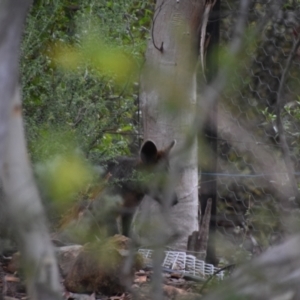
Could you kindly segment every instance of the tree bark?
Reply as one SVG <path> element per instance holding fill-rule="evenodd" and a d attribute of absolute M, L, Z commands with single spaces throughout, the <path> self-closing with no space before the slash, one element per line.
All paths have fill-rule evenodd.
<path fill-rule="evenodd" d="M 61 299 L 61 293 L 60 278 L 50 237 L 47 229 L 44 211 L 35 185 L 27 151 L 22 118 L 21 98 L 18 84 L 19 76 L 18 64 L 21 38 L 25 16 L 32 1 L 2 0 L 0 4 L 0 169 L 4 192 L 2 206 L 13 227 L 21 251 L 27 283 L 27 291 L 30 299 L 36 300 Z"/>
<path fill-rule="evenodd" d="M 164 147 L 173 139 L 177 139 L 177 154 L 171 162 L 171 170 L 179 170 L 178 177 L 179 184 L 174 183 L 178 186 L 176 190 L 179 200 L 179 204 L 172 208 L 171 217 L 171 225 L 181 236 L 174 246 L 177 249 L 185 250 L 187 246 L 187 238 L 193 231 L 197 230 L 198 196 L 197 140 L 195 136 L 190 137 L 190 146 L 182 151 L 188 134 L 192 131 L 192 125 L 196 108 L 196 69 L 198 54 L 197 38 L 201 23 L 201 19 L 205 1 L 181 0 L 182 1 L 160 0 L 156 2 L 156 8 L 151 31 L 151 39 L 148 44 L 145 64 L 141 78 L 141 88 L 140 93 L 144 132 L 144 138 L 154 140 L 158 147 Z"/>
<path fill-rule="evenodd" d="M 216 101 L 211 106 L 207 114 L 207 116 L 201 132 L 202 141 L 205 145 L 204 149 L 208 149 L 201 152 L 200 160 L 199 164 L 201 168 L 201 193 L 199 190 L 199 198 L 202 214 L 205 212 L 208 199 L 212 199 L 210 227 L 209 237 L 206 261 L 211 264 L 218 265 L 218 260 L 216 256 L 215 241 L 215 237 L 217 225 L 217 169 L 218 153 L 217 155 L 218 139 L 217 121 L 218 117 L 218 102 Z M 220 8 L 220 0 L 216 0 L 207 25 L 207 32 L 209 40 L 205 62 L 205 76 L 207 80 L 207 84 L 210 84 L 217 76 L 219 64 L 219 54 Z M 200 78 L 196 81 L 201 83 L 203 79 L 203 74 L 200 74 Z M 198 92 L 201 94 L 201 90 Z"/>
<path fill-rule="evenodd" d="M 200 221 L 199 224 L 199 230 L 194 232 L 193 233 L 193 234 L 189 236 L 188 240 L 187 253 L 195 256 L 199 259 L 205 261 L 207 254 L 208 244 L 209 232 L 211 215 L 212 199 L 210 198 L 207 202 L 207 207 L 206 205 L 205 213 L 202 213 L 201 223 Z"/>
<path fill-rule="evenodd" d="M 3 186 L 5 194 L 4 201 L 5 210 L 11 221 L 21 253 L 27 284 L 27 289 L 30 299 L 36 300 L 45 299 L 60 299 L 61 293 L 60 278 L 53 247 L 46 224 L 46 220 L 44 212 L 34 180 L 27 153 L 25 137 L 22 119 L 22 113 L 20 92 L 17 86 L 12 100 L 8 134 L 5 147 L 4 165 L 2 173 Z"/>
<path fill-rule="evenodd" d="M 5 141 L 8 130 L 8 120 L 10 104 L 18 78 L 18 59 L 20 48 L 21 37 L 23 30 L 23 25 L 27 11 L 31 3 L 31 0 L 26 0 L 22 1 L 16 0 L 1 0 L 0 3 L 0 96 L 1 94 L 0 101 L 0 170 L 2 169 L 3 163 L 3 157 L 5 149 Z"/>

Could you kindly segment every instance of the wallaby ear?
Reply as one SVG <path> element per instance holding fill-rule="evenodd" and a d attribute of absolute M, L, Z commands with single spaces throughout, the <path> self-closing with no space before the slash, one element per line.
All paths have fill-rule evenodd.
<path fill-rule="evenodd" d="M 155 163 L 157 158 L 158 151 L 156 146 L 154 142 L 150 140 L 147 140 L 142 146 L 140 152 L 140 157 L 143 163 L 147 164 L 151 163 Z"/>
<path fill-rule="evenodd" d="M 164 149 L 164 151 L 167 155 L 171 150 L 176 144 L 176 140 L 174 139 L 170 144 L 169 146 Z"/>

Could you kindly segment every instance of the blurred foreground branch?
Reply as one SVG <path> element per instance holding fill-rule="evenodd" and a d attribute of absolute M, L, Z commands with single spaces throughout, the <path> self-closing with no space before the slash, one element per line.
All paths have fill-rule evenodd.
<path fill-rule="evenodd" d="M 294 166 L 292 161 L 288 144 L 285 136 L 284 129 L 281 117 L 281 111 L 283 104 L 283 92 L 287 77 L 289 71 L 294 57 L 300 45 L 300 37 L 295 40 L 284 69 L 280 79 L 280 83 L 279 88 L 277 93 L 276 106 L 276 123 L 278 131 L 279 141 L 287 171 L 289 179 L 293 192 L 295 199 L 298 205 L 300 205 L 300 196 L 296 179 L 294 175 L 295 171 Z"/>
<path fill-rule="evenodd" d="M 37 189 L 35 185 L 30 164 L 28 157 L 22 117 L 22 111 L 20 89 L 18 84 L 19 76 L 18 66 L 21 36 L 25 17 L 31 1 L 1 0 L 0 5 L 0 146 L 0 168 L 5 196 L 1 199 L 5 213 L 13 228 L 20 248 L 23 261 L 24 271 L 27 281 L 27 291 L 31 300 L 52 300 L 61 298 L 60 278 L 50 237 L 48 231 L 44 212 Z"/>
<path fill-rule="evenodd" d="M 300 242 L 300 236 L 298 236 L 291 238 L 284 243 L 269 250 L 259 257 L 235 271 L 231 277 L 223 283 L 221 288 L 204 298 L 205 300 L 238 299 L 254 299 L 258 300 L 273 299 L 300 299 L 300 288 L 299 284 L 300 278 L 300 254 L 299 250 Z"/>

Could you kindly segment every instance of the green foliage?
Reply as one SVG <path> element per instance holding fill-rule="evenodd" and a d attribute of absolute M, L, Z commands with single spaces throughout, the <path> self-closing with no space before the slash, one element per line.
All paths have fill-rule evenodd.
<path fill-rule="evenodd" d="M 64 154 L 69 153 L 70 148 L 80 148 L 86 157 L 97 160 L 102 157 L 112 157 L 119 154 L 129 154 L 129 143 L 137 143 L 137 88 L 134 82 L 138 81 L 138 70 L 146 44 L 146 39 L 152 16 L 154 3 L 146 1 L 98 1 L 92 0 L 78 1 L 58 1 L 36 0 L 29 16 L 23 43 L 21 65 L 25 120 L 29 149 L 33 162 L 44 160 L 57 153 Z"/>
<path fill-rule="evenodd" d="M 50 196 L 54 201 L 55 207 L 61 211 L 65 210 L 71 200 L 76 199 L 76 194 L 85 189 L 88 184 L 93 180 L 93 171 L 86 162 L 80 155 L 73 153 L 69 153 L 68 155 L 62 156 L 57 155 L 56 157 L 45 162 L 41 165 L 37 165 L 37 171 L 44 189 L 48 196 Z"/>

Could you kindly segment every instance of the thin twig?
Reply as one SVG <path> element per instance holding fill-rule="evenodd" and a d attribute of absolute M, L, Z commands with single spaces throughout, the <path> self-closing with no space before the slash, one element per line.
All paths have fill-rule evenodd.
<path fill-rule="evenodd" d="M 209 282 L 218 274 L 225 270 L 229 269 L 229 270 L 234 268 L 237 265 L 233 264 L 231 264 L 226 266 L 225 266 L 214 272 L 204 283 L 199 292 L 199 294 L 201 294 Z"/>
<path fill-rule="evenodd" d="M 205 6 L 205 8 L 202 19 L 203 18 L 201 26 L 200 39 L 200 46 L 199 44 L 200 52 L 200 59 L 202 71 L 204 77 L 205 83 L 207 80 L 205 74 L 205 68 L 206 70 L 205 62 L 206 46 L 205 48 L 206 34 L 207 26 L 209 18 L 210 13 L 216 2 L 216 0 L 210 1 L 212 0 L 207 0 Z"/>
<path fill-rule="evenodd" d="M 85 107 L 81 107 L 78 111 L 77 115 L 72 125 L 73 128 L 74 126 L 74 128 L 78 126 L 82 121 L 87 110 L 87 108 Z"/>
<path fill-rule="evenodd" d="M 162 7 L 165 3 L 165 2 L 164 0 L 158 8 L 158 11 L 156 15 L 155 15 L 153 19 L 151 32 L 152 38 L 152 42 L 155 48 L 161 52 L 163 52 L 163 42 L 162 42 L 160 47 L 157 46 L 154 39 L 154 29 L 156 20 L 161 11 Z"/>
<path fill-rule="evenodd" d="M 286 82 L 288 73 L 290 69 L 293 59 L 300 45 L 300 35 L 294 42 L 290 53 L 280 80 L 279 88 L 277 93 L 276 104 L 276 123 L 278 131 L 279 140 L 279 144 L 281 148 L 283 156 L 291 186 L 293 190 L 294 195 L 296 202 L 300 206 L 300 196 L 298 188 L 296 179 L 294 175 L 294 168 L 290 153 L 289 147 L 284 132 L 284 128 L 282 123 L 281 114 L 281 110 L 283 103 L 283 96 L 282 98 L 284 86 Z"/>
<path fill-rule="evenodd" d="M 138 247 L 138 244 L 136 243 L 137 239 L 133 238 L 132 238 L 130 243 L 129 244 L 129 253 L 124 263 L 124 265 L 122 271 L 122 283 L 125 287 L 128 292 L 131 293 L 132 299 L 132 300 L 136 300 L 140 298 L 137 292 L 132 287 L 132 269 L 134 265 L 134 260 L 136 259 L 135 254 L 137 253 L 136 251 Z"/>

